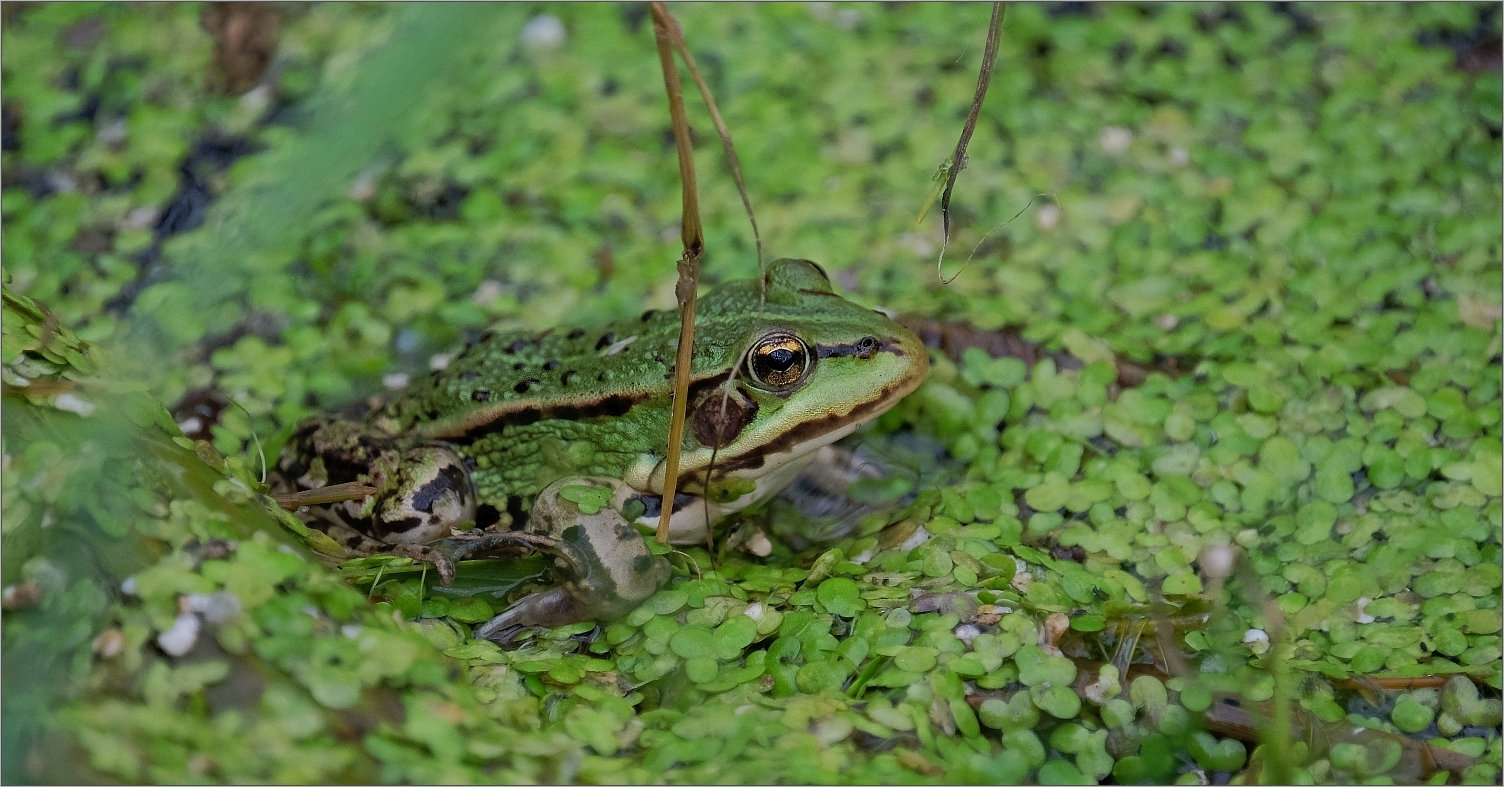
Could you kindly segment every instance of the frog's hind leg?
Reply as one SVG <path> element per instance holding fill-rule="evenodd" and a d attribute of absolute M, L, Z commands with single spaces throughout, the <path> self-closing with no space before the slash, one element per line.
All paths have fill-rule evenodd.
<path fill-rule="evenodd" d="M 602 478 L 573 478 L 559 481 L 539 492 L 529 518 L 529 533 L 499 534 L 495 537 L 529 542 L 553 556 L 558 586 L 522 599 L 476 630 L 475 637 L 506 642 L 518 629 L 533 626 L 553 627 L 588 620 L 614 620 L 624 616 L 668 581 L 671 571 L 667 560 L 653 554 L 641 535 L 610 505 L 591 506 L 587 512 L 560 492 L 576 486 L 620 492 L 621 480 Z"/>

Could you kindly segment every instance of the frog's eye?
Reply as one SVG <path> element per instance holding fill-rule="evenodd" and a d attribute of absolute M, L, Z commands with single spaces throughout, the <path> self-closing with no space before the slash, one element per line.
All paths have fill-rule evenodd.
<path fill-rule="evenodd" d="M 798 337 L 788 333 L 776 332 L 760 338 L 749 355 L 747 362 L 747 371 L 753 383 L 760 387 L 774 391 L 787 390 L 803 379 L 811 364 L 808 348 Z"/>

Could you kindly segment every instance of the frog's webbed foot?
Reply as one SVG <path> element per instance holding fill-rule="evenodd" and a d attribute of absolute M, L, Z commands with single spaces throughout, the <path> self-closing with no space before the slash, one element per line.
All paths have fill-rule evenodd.
<path fill-rule="evenodd" d="M 671 574 L 665 559 L 652 554 L 642 536 L 610 505 L 595 505 L 605 499 L 620 498 L 621 480 L 573 478 L 559 481 L 540 492 L 529 518 L 531 533 L 496 534 L 498 538 L 510 537 L 521 543 L 528 536 L 533 546 L 554 556 L 555 576 L 561 583 L 546 591 L 527 596 L 476 630 L 475 637 L 506 642 L 520 628 L 534 626 L 553 627 L 588 620 L 613 620 L 625 615 L 658 590 Z M 597 498 L 587 503 L 574 502 L 583 498 Z"/>

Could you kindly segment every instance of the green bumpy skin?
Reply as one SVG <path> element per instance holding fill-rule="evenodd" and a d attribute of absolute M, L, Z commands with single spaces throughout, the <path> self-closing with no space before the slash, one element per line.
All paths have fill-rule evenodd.
<path fill-rule="evenodd" d="M 301 423 L 281 461 L 282 478 L 296 490 L 357 481 L 377 487 L 369 497 L 302 512 L 355 553 L 390 552 L 436 563 L 447 582 L 455 555 L 518 542 L 555 554 L 562 581 L 549 600 L 527 599 L 501 616 L 509 627 L 616 618 L 659 588 L 668 575 L 621 513 L 628 510 L 639 524 L 656 525 L 659 520 L 679 318 L 674 312 L 648 312 L 639 318 L 590 328 L 561 328 L 538 333 L 487 333 L 441 370 L 421 379 L 362 422 L 321 416 Z M 824 271 L 810 261 L 783 259 L 769 264 L 764 281 L 733 281 L 700 298 L 677 495 L 669 513 L 672 543 L 703 542 L 707 526 L 781 490 L 824 447 L 885 411 L 918 385 L 928 368 L 927 352 L 914 335 L 884 315 L 836 296 Z M 558 494 L 572 483 L 610 490 L 610 505 L 589 514 Z M 455 529 L 473 521 L 479 528 L 463 534 Z"/>

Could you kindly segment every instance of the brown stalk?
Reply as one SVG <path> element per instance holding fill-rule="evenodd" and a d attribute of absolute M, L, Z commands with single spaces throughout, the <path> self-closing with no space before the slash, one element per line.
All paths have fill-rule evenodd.
<path fill-rule="evenodd" d="M 271 496 L 279 506 L 286 510 L 294 511 L 303 506 L 320 505 L 362 498 L 378 492 L 376 487 L 360 482 L 351 482 L 326 486 L 321 488 Z"/>
<path fill-rule="evenodd" d="M 977 85 L 967 119 L 951 159 L 947 179 L 941 198 L 942 228 L 942 246 L 936 263 L 938 276 L 950 233 L 949 207 L 953 188 L 960 172 L 966 165 L 966 152 L 988 90 L 996 58 L 1001 26 L 1006 10 L 1006 2 L 995 2 L 993 6 L 985 48 Z M 946 280 L 941 275 L 941 280 L 947 284 L 955 279 Z"/>
<path fill-rule="evenodd" d="M 667 544 L 676 488 L 682 443 L 692 359 L 698 263 L 704 249 L 703 229 L 700 220 L 697 189 L 688 124 L 678 72 L 671 48 L 671 36 L 677 33 L 677 29 L 663 2 L 653 2 L 648 5 L 653 19 L 655 36 L 666 87 L 680 169 L 683 200 L 681 234 L 684 251 L 677 264 L 678 276 L 675 291 L 681 314 L 681 327 L 675 363 L 674 390 L 665 466 L 662 513 L 657 527 L 656 541 Z"/>
<path fill-rule="evenodd" d="M 695 60 L 689 51 L 675 20 L 668 16 L 670 26 L 667 32 L 675 49 L 683 60 L 704 101 L 719 135 L 730 166 L 732 175 L 750 222 L 756 248 L 760 280 L 763 273 L 763 256 L 759 230 L 745 185 L 740 164 L 729 129 L 725 124 L 707 85 L 700 73 Z"/>

